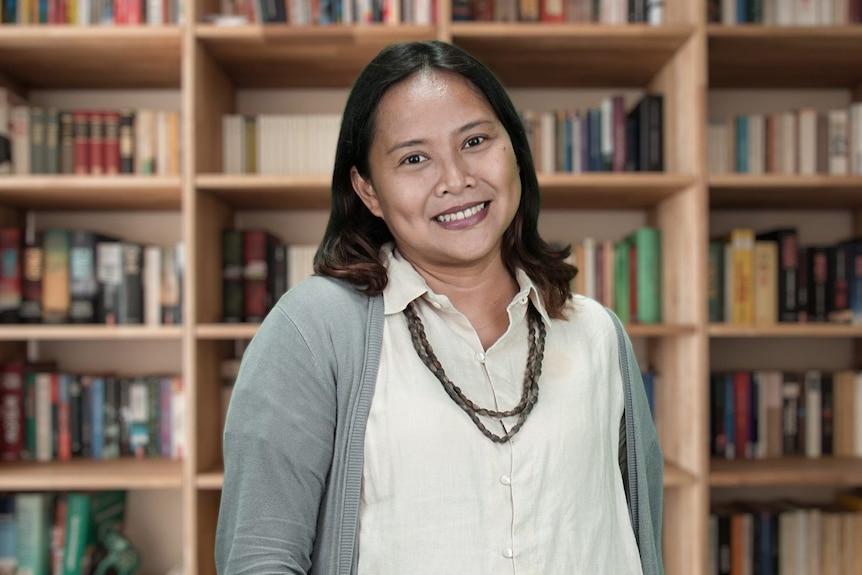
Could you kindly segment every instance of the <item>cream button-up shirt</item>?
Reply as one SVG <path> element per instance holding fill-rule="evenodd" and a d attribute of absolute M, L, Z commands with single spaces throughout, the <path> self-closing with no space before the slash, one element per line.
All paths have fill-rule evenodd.
<path fill-rule="evenodd" d="M 620 423 L 623 412 L 623 395 L 614 327 L 600 304 L 578 295 L 570 300 L 567 320 L 550 320 L 534 285 L 522 271 L 516 275 L 520 290 L 508 306 L 509 327 L 502 337 L 485 351 L 469 321 L 442 295 L 434 294 L 409 262 L 388 246 L 386 253 L 390 281 L 384 293 L 385 317 L 381 362 L 366 432 L 360 514 L 358 575 L 643 575 L 627 507 L 618 458 Z M 489 441 L 450 397 L 414 351 L 403 310 L 408 302 L 416 300 L 428 339 L 449 378 L 477 405 L 501 411 L 515 407 L 521 398 L 528 344 L 527 300 L 542 314 L 547 331 L 538 402 L 519 433 L 504 445 Z M 499 436 L 505 432 L 499 421 L 483 418 L 487 428 Z M 508 430 L 517 418 L 512 416 L 504 424 Z"/>

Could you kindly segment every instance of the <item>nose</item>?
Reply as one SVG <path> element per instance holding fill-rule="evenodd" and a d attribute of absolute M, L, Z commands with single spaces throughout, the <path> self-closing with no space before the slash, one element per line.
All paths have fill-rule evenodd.
<path fill-rule="evenodd" d="M 440 171 L 436 189 L 437 195 L 442 195 L 448 193 L 453 194 L 459 194 L 468 189 L 476 186 L 476 179 L 473 173 L 473 168 L 470 162 L 460 154 L 456 153 L 449 157 L 440 159 L 438 163 Z"/>

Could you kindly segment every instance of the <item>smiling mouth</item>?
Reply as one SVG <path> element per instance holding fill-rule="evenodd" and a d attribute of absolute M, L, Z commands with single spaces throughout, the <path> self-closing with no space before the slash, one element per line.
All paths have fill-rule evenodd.
<path fill-rule="evenodd" d="M 486 208 L 488 202 L 483 202 L 481 203 L 466 209 L 457 212 L 444 214 L 434 217 L 435 221 L 442 223 L 452 222 L 465 219 L 474 215 L 480 212 Z"/>

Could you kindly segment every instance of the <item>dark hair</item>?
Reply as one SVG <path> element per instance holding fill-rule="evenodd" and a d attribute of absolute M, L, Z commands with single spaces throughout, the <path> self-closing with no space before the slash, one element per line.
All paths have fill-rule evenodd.
<path fill-rule="evenodd" d="M 502 257 L 511 272 L 519 268 L 523 269 L 538 287 L 551 317 L 562 317 L 563 307 L 570 294 L 570 283 L 578 270 L 564 260 L 570 255 L 570 246 L 559 248 L 551 246 L 539 236 L 537 224 L 540 207 L 540 192 L 528 140 L 522 122 L 504 87 L 488 68 L 469 54 L 450 44 L 438 41 L 397 43 L 386 47 L 366 66 L 354 84 L 345 107 L 336 152 L 332 181 L 332 200 L 330 216 L 324 237 L 315 257 L 315 270 L 317 274 L 347 279 L 369 295 L 380 294 L 387 284 L 387 274 L 379 255 L 380 246 L 394 239 L 385 222 L 371 213 L 353 190 L 350 173 L 353 166 L 367 179 L 369 172 L 368 157 L 374 134 L 376 109 L 385 92 L 393 86 L 421 71 L 437 70 L 455 73 L 470 81 L 484 96 L 509 135 L 520 171 L 522 194 L 517 214 L 503 236 Z"/>

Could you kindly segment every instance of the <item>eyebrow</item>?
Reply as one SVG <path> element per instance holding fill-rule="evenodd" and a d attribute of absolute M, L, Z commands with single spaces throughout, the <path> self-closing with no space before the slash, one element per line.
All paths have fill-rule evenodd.
<path fill-rule="evenodd" d="M 390 154 L 400 149 L 420 145 L 426 142 L 426 140 L 418 139 L 414 139 L 397 143 L 385 153 Z M 459 128 L 455 133 L 458 134 L 462 134 L 475 128 L 483 124 L 492 124 L 493 122 L 487 119 L 483 119 L 481 120 L 471 121 Z"/>

